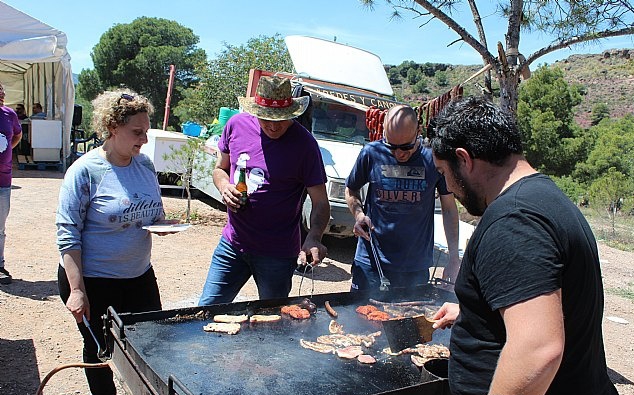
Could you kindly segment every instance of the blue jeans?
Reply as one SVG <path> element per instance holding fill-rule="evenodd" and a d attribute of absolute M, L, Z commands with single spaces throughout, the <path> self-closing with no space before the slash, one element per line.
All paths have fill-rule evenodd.
<path fill-rule="evenodd" d="M 4 267 L 4 251 L 6 235 L 5 231 L 6 225 L 6 221 L 9 214 L 10 207 L 11 187 L 0 187 L 0 267 Z"/>
<path fill-rule="evenodd" d="M 352 279 L 351 292 L 358 291 L 373 290 L 379 290 L 380 282 L 380 278 L 378 271 L 374 265 L 370 266 L 353 261 L 351 272 L 352 272 Z M 392 271 L 384 265 L 382 265 L 383 272 L 390 282 L 390 287 L 407 288 L 427 284 L 429 280 L 429 268 L 417 271 L 401 272 Z"/>
<path fill-rule="evenodd" d="M 199 306 L 223 303 L 231 303 L 252 275 L 257 286 L 260 299 L 287 298 L 291 290 L 293 273 L 297 265 L 297 256 L 285 258 L 270 257 L 241 252 L 232 246 L 226 238 L 222 237 L 214 252 L 202 294 L 199 301 Z"/>

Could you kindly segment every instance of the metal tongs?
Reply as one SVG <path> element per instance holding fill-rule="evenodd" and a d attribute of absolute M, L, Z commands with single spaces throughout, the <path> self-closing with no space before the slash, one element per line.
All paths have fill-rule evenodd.
<path fill-rule="evenodd" d="M 312 299 L 314 292 L 314 285 L 315 287 L 314 278 L 314 270 L 313 266 L 309 263 L 308 263 L 304 265 L 298 265 L 297 270 L 301 275 L 302 277 L 300 281 L 298 292 L 298 296 L 301 296 L 301 292 L 303 280 L 306 276 L 307 273 L 310 272 L 311 284 L 310 299 Z"/>
<path fill-rule="evenodd" d="M 369 237 L 370 245 L 376 264 L 377 269 L 380 277 L 380 282 L 379 291 L 389 291 L 389 287 L 391 284 L 388 278 L 383 273 L 379 257 L 373 241 L 374 237 L 371 228 L 368 233 L 369 233 Z"/>
<path fill-rule="evenodd" d="M 103 362 L 105 362 L 109 359 L 106 352 L 102 347 L 93 331 L 89 322 L 85 315 L 83 315 L 82 318 L 84 324 L 88 330 L 91 335 L 97 346 L 97 355 L 99 359 Z"/>

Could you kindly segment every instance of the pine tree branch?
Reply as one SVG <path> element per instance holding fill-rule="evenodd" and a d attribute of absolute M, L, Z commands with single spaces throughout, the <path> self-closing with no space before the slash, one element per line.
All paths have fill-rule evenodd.
<path fill-rule="evenodd" d="M 596 33 L 591 33 L 586 35 L 570 38 L 572 39 L 561 40 L 539 50 L 530 55 L 527 59 L 525 65 L 527 66 L 542 56 L 560 49 L 566 48 L 572 45 L 601 39 L 611 37 L 629 35 L 634 34 L 634 27 L 629 27 L 617 30 L 607 30 Z"/>

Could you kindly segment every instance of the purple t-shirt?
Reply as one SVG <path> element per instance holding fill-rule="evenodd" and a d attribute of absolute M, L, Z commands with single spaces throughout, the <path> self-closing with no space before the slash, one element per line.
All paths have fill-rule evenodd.
<path fill-rule="evenodd" d="M 20 134 L 22 132 L 20 123 L 16 114 L 13 109 L 2 105 L 0 108 L 0 187 L 10 187 L 12 179 L 12 148 L 11 143 L 14 135 Z"/>
<path fill-rule="evenodd" d="M 241 251 L 260 255 L 276 257 L 289 257 L 296 256 L 301 248 L 300 240 L 301 200 L 304 188 L 326 183 L 326 176 L 319 147 L 313 136 L 297 122 L 290 126 L 286 133 L 278 139 L 271 139 L 262 132 L 257 118 L 247 113 L 234 115 L 227 123 L 218 144 L 219 150 L 230 155 L 230 182 L 236 184 L 238 180 L 239 168 L 246 167 L 249 203 L 236 213 L 228 211 L 228 221 L 223 231 L 223 236 L 228 239 L 233 246 Z"/>

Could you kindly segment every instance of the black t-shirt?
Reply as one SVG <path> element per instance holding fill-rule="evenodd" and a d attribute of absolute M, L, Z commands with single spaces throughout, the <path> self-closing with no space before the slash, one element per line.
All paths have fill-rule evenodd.
<path fill-rule="evenodd" d="M 555 185 L 547 176 L 536 174 L 521 178 L 494 200 L 486 210 L 469 242 L 463 258 L 455 289 L 460 305 L 460 314 L 452 329 L 449 370 L 449 383 L 453 394 L 487 394 L 506 335 L 504 323 L 498 310 L 517 303 L 561 288 L 565 331 L 565 344 L 563 360 L 547 394 L 601 395 L 617 393 L 607 374 L 601 324 L 603 311 L 603 289 L 596 241 L 586 220 L 574 204 Z"/>

